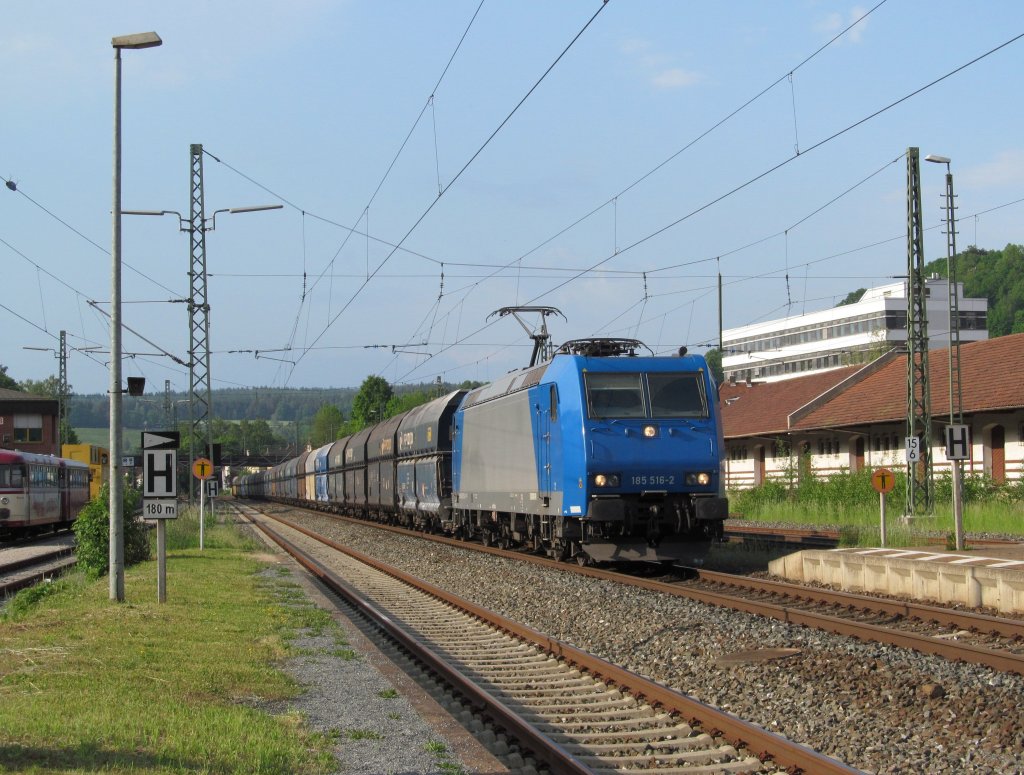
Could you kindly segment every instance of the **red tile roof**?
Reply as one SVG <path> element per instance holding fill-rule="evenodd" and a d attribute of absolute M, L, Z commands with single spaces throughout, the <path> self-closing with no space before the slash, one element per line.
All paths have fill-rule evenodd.
<path fill-rule="evenodd" d="M 724 383 L 720 389 L 724 434 L 728 438 L 785 432 L 794 429 L 828 428 L 903 420 L 907 412 L 907 363 L 905 354 L 892 354 L 864 367 L 853 366 L 790 379 L 752 385 Z M 1017 334 L 960 345 L 962 412 L 967 413 L 1024 408 L 1024 334 Z M 948 348 L 929 351 L 929 381 L 932 417 L 949 414 L 949 387 Z"/>
<path fill-rule="evenodd" d="M 961 408 L 965 414 L 1024 407 L 1024 333 L 960 345 L 960 363 L 962 398 Z M 812 411 L 793 417 L 792 427 L 804 429 L 834 427 L 900 420 L 907 415 L 907 355 L 902 355 Z M 944 348 L 929 351 L 930 412 L 934 418 L 949 414 L 949 350 Z"/>
<path fill-rule="evenodd" d="M 719 389 L 724 432 L 725 437 L 738 437 L 788 431 L 788 416 L 863 367 L 852 366 L 774 382 L 754 382 L 749 386 L 742 382 L 724 382 Z"/>

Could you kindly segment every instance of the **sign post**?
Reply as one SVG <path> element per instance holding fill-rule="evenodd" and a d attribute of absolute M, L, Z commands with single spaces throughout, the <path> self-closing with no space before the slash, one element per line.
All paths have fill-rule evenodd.
<path fill-rule="evenodd" d="M 213 473 L 214 467 L 210 459 L 202 457 L 195 459 L 192 467 L 192 471 L 195 477 L 200 480 L 200 516 L 199 520 L 200 530 L 200 550 L 204 549 L 205 496 L 206 491 L 205 480 L 209 479 Z"/>
<path fill-rule="evenodd" d="M 893 490 L 895 483 L 895 475 L 890 469 L 884 468 L 878 468 L 872 474 L 871 479 L 872 487 L 879 493 L 880 499 L 880 544 L 882 548 L 886 548 L 886 518 L 885 507 L 886 495 Z"/>
<path fill-rule="evenodd" d="M 962 494 L 960 461 L 970 458 L 969 426 L 965 425 L 946 425 L 945 442 L 945 453 L 952 466 L 952 488 L 955 540 L 955 549 L 961 552 L 964 548 L 963 525 L 963 498 Z"/>
<path fill-rule="evenodd" d="M 177 451 L 180 441 L 179 431 L 155 433 L 142 432 L 143 463 L 143 518 L 157 520 L 157 549 L 158 559 L 157 594 L 159 603 L 166 603 L 166 519 L 173 519 L 177 517 L 176 466 Z"/>

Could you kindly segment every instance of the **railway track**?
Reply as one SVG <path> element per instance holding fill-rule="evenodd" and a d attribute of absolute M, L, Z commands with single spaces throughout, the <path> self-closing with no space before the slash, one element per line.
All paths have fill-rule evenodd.
<path fill-rule="evenodd" d="M 58 548 L 36 552 L 21 552 L 17 559 L 0 559 L 0 602 L 20 590 L 59 575 L 76 564 L 73 546 L 64 546 Z"/>
<path fill-rule="evenodd" d="M 872 642 L 907 648 L 953 660 L 983 665 L 997 670 L 1024 675 L 1024 628 L 1021 620 L 990 616 L 963 610 L 840 592 L 727 574 L 696 571 L 696 582 L 667 582 L 600 568 L 578 566 L 516 551 L 511 551 L 354 519 L 358 523 L 464 548 L 512 558 L 563 571 L 640 587 L 701 602 Z M 348 518 L 293 506 L 332 519 Z"/>
<path fill-rule="evenodd" d="M 247 506 L 235 507 L 307 568 L 459 692 L 474 709 L 514 735 L 541 768 L 553 773 L 611 773 L 640 769 L 660 773 L 775 772 L 781 768 L 791 772 L 836 773 L 854 772 L 849 767 L 579 650 L 500 616 L 336 543 L 279 516 L 269 517 Z"/>
<path fill-rule="evenodd" d="M 796 549 L 809 548 L 836 548 L 839 544 L 841 536 L 840 530 L 757 525 L 747 525 L 738 520 L 730 520 L 724 531 L 725 538 L 730 541 L 757 542 L 778 545 L 792 546 Z M 975 538 L 967 540 L 971 546 L 991 546 L 996 547 L 1013 545 L 1019 542 L 998 538 Z M 921 545 L 942 546 L 947 540 L 943 537 L 922 534 L 919 538 Z"/>
<path fill-rule="evenodd" d="M 789 622 L 813 627 L 864 640 L 881 642 L 941 656 L 948 659 L 972 662 L 1000 670 L 1024 675 L 1024 619 L 1015 619 L 914 602 L 883 598 L 773 581 L 698 570 L 694 581 L 679 583 L 694 593 L 695 599 Z M 726 595 L 723 599 L 716 596 L 721 592 Z"/>

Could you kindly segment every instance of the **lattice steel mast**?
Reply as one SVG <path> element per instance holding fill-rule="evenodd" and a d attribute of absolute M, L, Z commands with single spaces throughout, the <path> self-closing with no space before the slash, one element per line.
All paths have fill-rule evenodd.
<path fill-rule="evenodd" d="M 908 258 L 907 299 L 907 361 L 908 365 L 907 396 L 907 436 L 920 438 L 920 460 L 916 463 L 908 462 L 906 511 L 908 515 L 931 513 L 933 503 L 930 398 L 928 375 L 928 342 L 920 181 L 919 148 L 912 147 L 907 150 L 907 254 Z"/>
<path fill-rule="evenodd" d="M 189 501 L 194 501 L 194 477 L 190 475 L 195 457 L 195 445 L 197 438 L 204 446 L 204 450 L 212 450 L 210 350 L 210 309 L 208 297 L 203 176 L 203 153 L 201 144 L 191 144 L 190 149 L 190 218 L 189 227 L 190 249 L 190 293 L 188 303 L 190 330 L 189 366 L 190 370 L 189 414 Z"/>
<path fill-rule="evenodd" d="M 59 351 L 58 358 L 59 362 L 58 395 L 59 402 L 58 411 L 58 430 L 57 449 L 58 455 L 63 455 L 62 447 L 69 435 L 69 390 L 67 376 L 67 357 L 66 330 L 60 330 L 59 337 Z"/>

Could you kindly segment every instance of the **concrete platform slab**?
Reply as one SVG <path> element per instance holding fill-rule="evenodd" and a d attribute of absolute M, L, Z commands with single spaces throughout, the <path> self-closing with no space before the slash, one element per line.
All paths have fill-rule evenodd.
<path fill-rule="evenodd" d="M 847 591 L 884 594 L 943 603 L 957 603 L 972 607 L 987 607 L 1008 615 L 1024 615 L 1024 544 L 1018 551 L 1000 552 L 1001 557 L 910 549 L 850 548 L 827 550 L 804 550 L 770 562 L 769 572 L 792 581 L 828 584 Z"/>

